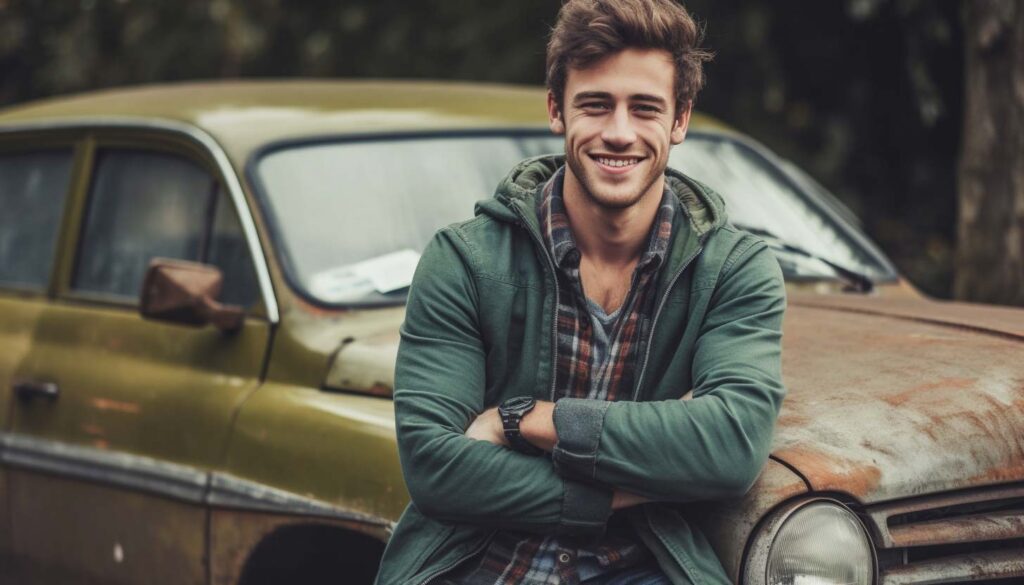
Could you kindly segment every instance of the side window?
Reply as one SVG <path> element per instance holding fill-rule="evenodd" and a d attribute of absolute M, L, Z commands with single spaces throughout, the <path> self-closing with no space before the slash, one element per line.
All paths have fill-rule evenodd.
<path fill-rule="evenodd" d="M 247 306 L 254 302 L 256 293 L 252 264 L 234 212 L 215 179 L 200 166 L 182 157 L 163 153 L 126 150 L 102 149 L 98 154 L 72 287 L 77 290 L 134 299 L 138 297 L 145 272 L 152 257 L 162 257 L 212 263 L 224 271 L 225 285 L 220 300 Z"/>
<path fill-rule="evenodd" d="M 71 149 L 0 155 L 0 286 L 7 285 L 30 288 L 45 288 L 48 281 L 70 178 L 73 156 Z"/>
<path fill-rule="evenodd" d="M 257 301 L 259 289 L 247 243 L 235 210 L 227 196 L 223 195 L 217 198 L 213 219 L 208 256 L 205 261 L 219 268 L 223 275 L 223 286 L 220 300 L 224 303 L 248 307 Z"/>

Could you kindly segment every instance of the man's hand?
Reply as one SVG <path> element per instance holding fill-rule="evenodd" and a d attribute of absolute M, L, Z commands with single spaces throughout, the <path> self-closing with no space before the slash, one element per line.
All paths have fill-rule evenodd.
<path fill-rule="evenodd" d="M 466 430 L 464 435 L 472 439 L 490 442 L 497 445 L 509 446 L 505 438 L 503 426 L 496 406 L 486 410 L 476 417 Z"/>
<path fill-rule="evenodd" d="M 645 497 L 633 493 L 620 490 L 613 491 L 612 510 L 619 510 L 654 501 Z"/>

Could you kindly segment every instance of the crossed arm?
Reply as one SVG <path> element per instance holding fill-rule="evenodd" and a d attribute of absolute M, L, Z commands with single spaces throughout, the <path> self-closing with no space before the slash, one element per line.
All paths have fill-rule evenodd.
<path fill-rule="evenodd" d="M 520 432 L 527 441 L 548 453 L 553 451 L 558 441 L 558 437 L 553 415 L 555 403 L 546 401 L 538 401 L 533 409 L 521 421 Z M 491 407 L 479 415 L 465 431 L 465 436 L 476 440 L 485 441 L 499 446 L 510 447 L 504 435 L 503 427 L 497 407 Z M 653 501 L 649 498 L 615 488 L 612 493 L 611 510 L 617 510 Z"/>
<path fill-rule="evenodd" d="M 720 278 L 694 348 L 692 375 L 694 399 L 651 402 L 610 402 L 565 398 L 556 403 L 541 403 L 523 420 L 526 439 L 552 453 L 552 459 L 526 456 L 506 448 L 495 411 L 484 403 L 484 348 L 476 317 L 480 310 L 475 283 L 466 267 L 473 262 L 472 252 L 451 230 L 443 230 L 426 249 L 411 292 L 396 372 L 395 402 L 399 449 L 411 497 L 422 513 L 442 521 L 546 533 L 602 531 L 612 509 L 647 501 L 685 501 L 739 496 L 749 488 L 767 457 L 771 434 L 783 394 L 779 360 L 781 320 L 785 302 L 778 265 L 766 248 L 751 246 Z"/>

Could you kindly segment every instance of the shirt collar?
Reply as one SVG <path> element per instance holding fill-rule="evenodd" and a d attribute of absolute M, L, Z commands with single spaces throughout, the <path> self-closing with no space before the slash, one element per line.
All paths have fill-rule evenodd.
<path fill-rule="evenodd" d="M 565 169 L 563 165 L 542 187 L 542 195 L 537 207 L 537 214 L 545 242 L 557 266 L 563 269 L 578 269 L 580 261 L 580 254 L 572 234 L 562 195 Z M 678 200 L 666 184 L 663 192 L 662 199 L 648 238 L 647 246 L 638 263 L 638 268 L 645 268 L 649 265 L 656 269 L 663 263 L 668 250 Z"/>

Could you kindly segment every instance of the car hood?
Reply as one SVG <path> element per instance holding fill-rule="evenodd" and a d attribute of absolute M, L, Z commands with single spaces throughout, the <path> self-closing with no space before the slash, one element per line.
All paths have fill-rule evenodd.
<path fill-rule="evenodd" d="M 791 295 L 784 326 L 783 372 L 788 394 L 779 420 L 772 457 L 799 472 L 815 490 L 845 492 L 865 503 L 1024 479 L 1024 336 L 1023 310 L 914 299 L 888 299 L 873 297 Z"/>
<path fill-rule="evenodd" d="M 791 293 L 783 334 L 784 379 L 788 392 L 777 427 L 772 458 L 800 474 L 814 490 L 842 492 L 868 503 L 961 488 L 1024 480 L 1024 341 L 1024 310 L 913 299 Z M 400 318 L 399 314 L 348 338 L 334 354 L 324 386 L 379 395 L 391 393 Z"/>

